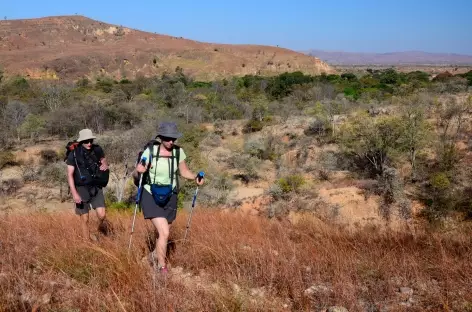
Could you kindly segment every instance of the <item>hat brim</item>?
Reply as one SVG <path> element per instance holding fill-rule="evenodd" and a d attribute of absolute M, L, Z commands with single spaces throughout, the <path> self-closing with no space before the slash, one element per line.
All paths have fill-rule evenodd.
<path fill-rule="evenodd" d="M 160 133 L 156 136 L 160 137 L 159 136 L 172 138 L 177 139 L 183 136 L 183 134 L 181 133 Z"/>
<path fill-rule="evenodd" d="M 92 136 L 79 137 L 77 141 L 80 142 L 92 139 L 96 139 L 96 137 L 92 135 Z"/>

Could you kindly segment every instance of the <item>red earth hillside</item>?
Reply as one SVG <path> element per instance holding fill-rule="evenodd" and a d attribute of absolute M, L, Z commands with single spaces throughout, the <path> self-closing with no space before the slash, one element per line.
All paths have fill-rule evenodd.
<path fill-rule="evenodd" d="M 235 75 L 256 74 L 273 75 L 285 72 L 301 71 L 308 74 L 332 73 L 333 69 L 327 64 L 314 57 L 283 48 L 257 45 L 235 45 L 206 43 L 131 29 L 94 20 L 81 16 L 61 16 L 33 19 L 0 21 L 0 65 L 7 75 L 18 74 L 26 75 L 32 78 L 48 78 L 73 79 L 86 76 L 91 77 L 101 74 L 107 74 L 119 79 L 124 77 L 132 78 L 138 75 L 148 76 L 168 72 L 173 72 L 177 66 L 182 67 L 185 73 L 198 79 L 206 80 Z"/>

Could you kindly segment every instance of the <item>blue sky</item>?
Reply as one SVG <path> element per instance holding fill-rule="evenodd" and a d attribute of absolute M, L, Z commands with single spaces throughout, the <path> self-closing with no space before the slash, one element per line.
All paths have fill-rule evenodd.
<path fill-rule="evenodd" d="M 106 22 L 158 33 L 172 35 L 200 41 L 223 43 L 242 43 L 276 45 L 295 50 L 315 49 L 360 52 L 391 52 L 413 50 L 468 54 L 472 55 L 472 0 L 398 0 L 394 1 L 354 0 L 294 0 L 290 1 L 244 0 L 233 1 L 199 0 L 138 0 L 134 1 L 82 0 L 78 1 L 34 0 L 24 0 L 20 1 L 0 0 L 0 16 L 8 19 L 31 18 L 55 15 L 71 15 L 75 13 Z"/>

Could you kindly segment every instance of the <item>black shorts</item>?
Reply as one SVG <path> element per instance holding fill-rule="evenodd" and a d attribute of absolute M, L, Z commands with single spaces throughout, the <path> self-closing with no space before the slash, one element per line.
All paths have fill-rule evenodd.
<path fill-rule="evenodd" d="M 100 208 L 101 207 L 105 207 L 105 201 L 103 192 L 102 188 L 90 188 L 86 186 L 76 186 L 77 191 L 82 199 L 82 204 L 76 204 L 76 208 L 75 211 L 77 215 L 82 215 L 88 213 L 92 209 Z"/>
<path fill-rule="evenodd" d="M 166 218 L 170 225 L 176 218 L 177 210 L 177 194 L 174 193 L 166 205 L 162 207 L 162 206 L 157 205 L 151 193 L 144 189 L 143 189 L 142 193 L 141 202 L 141 206 L 145 219 L 162 218 Z"/>

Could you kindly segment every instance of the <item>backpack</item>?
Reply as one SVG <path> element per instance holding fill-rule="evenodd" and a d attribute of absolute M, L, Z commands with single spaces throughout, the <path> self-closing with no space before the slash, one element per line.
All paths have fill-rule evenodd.
<path fill-rule="evenodd" d="M 95 152 L 99 146 L 93 143 L 90 153 L 85 153 L 82 146 L 76 141 L 67 142 L 66 149 L 66 161 L 70 153 L 73 153 L 75 163 L 74 180 L 75 185 L 79 186 L 106 187 L 109 180 L 109 168 L 105 171 L 99 170 L 100 164 L 100 160 L 96 156 Z"/>
<path fill-rule="evenodd" d="M 68 142 L 65 148 L 66 148 L 66 151 L 64 161 L 66 161 L 67 160 L 70 153 L 76 149 L 79 144 L 79 142 L 75 140 Z"/>
<path fill-rule="evenodd" d="M 133 179 L 135 186 L 139 187 L 139 183 L 142 175 L 143 175 L 142 180 L 142 185 L 150 184 L 150 180 L 149 171 L 151 164 L 153 160 L 152 157 L 156 157 L 159 158 L 159 154 L 153 155 L 154 146 L 162 144 L 156 140 L 152 140 L 147 143 L 141 151 L 139 151 L 135 164 L 135 166 L 141 161 L 141 157 L 145 150 L 149 149 L 149 153 L 151 156 L 149 160 L 147 160 L 147 165 L 146 170 L 144 174 L 138 173 L 133 175 Z M 170 158 L 176 158 L 178 165 L 180 162 L 180 146 L 174 144 L 173 148 L 173 156 L 175 149 L 175 155 Z M 179 189 L 178 168 L 176 174 L 175 172 L 176 177 L 176 181 L 177 193 Z"/>

